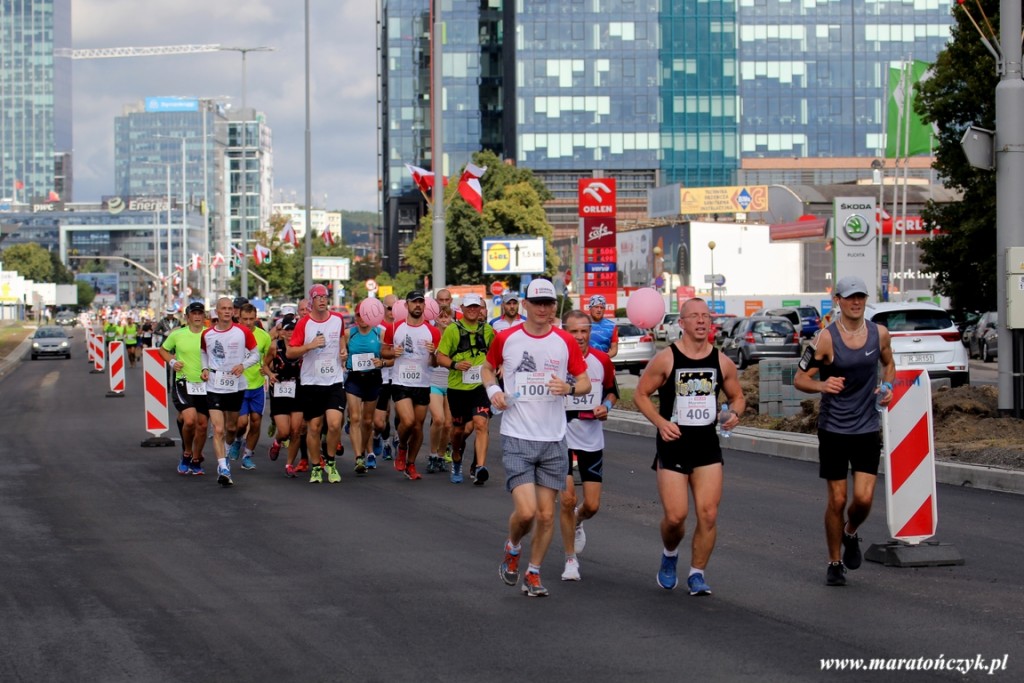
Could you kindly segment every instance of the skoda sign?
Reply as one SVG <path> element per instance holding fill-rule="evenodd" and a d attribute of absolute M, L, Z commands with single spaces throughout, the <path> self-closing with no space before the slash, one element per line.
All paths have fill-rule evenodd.
<path fill-rule="evenodd" d="M 868 236 L 869 232 L 869 223 L 864 217 L 858 214 L 855 214 L 848 217 L 843 224 L 843 230 L 845 234 L 850 240 L 859 241 Z"/>
<path fill-rule="evenodd" d="M 875 301 L 878 281 L 877 252 L 878 241 L 876 233 L 876 207 L 873 200 L 863 197 L 839 197 L 834 200 L 832 223 L 835 227 L 833 248 L 834 262 L 833 279 L 837 280 L 847 276 L 859 276 L 867 284 L 869 301 Z"/>

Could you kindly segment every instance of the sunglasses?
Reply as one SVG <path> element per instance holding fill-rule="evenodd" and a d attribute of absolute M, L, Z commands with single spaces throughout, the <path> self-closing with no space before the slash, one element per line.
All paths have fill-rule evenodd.
<path fill-rule="evenodd" d="M 391 311 L 393 307 L 389 306 L 388 306 L 384 308 L 386 309 L 384 310 Z"/>

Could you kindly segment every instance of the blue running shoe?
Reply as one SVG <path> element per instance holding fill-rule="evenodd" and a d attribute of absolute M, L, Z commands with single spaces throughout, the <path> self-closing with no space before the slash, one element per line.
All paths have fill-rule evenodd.
<path fill-rule="evenodd" d="M 189 471 L 190 475 L 195 476 L 203 476 L 205 473 L 201 461 L 194 461 L 194 460 L 189 463 Z"/>
<path fill-rule="evenodd" d="M 383 438 L 379 435 L 375 435 L 373 441 L 373 454 L 376 456 L 381 456 L 383 453 L 384 443 Z"/>
<path fill-rule="evenodd" d="M 371 470 L 376 469 L 377 465 L 376 460 L 376 456 L 372 453 L 366 456 L 365 465 L 367 470 Z"/>
<path fill-rule="evenodd" d="M 475 486 L 481 486 L 487 481 L 489 476 L 487 468 L 485 466 L 477 467 L 473 478 Z"/>
<path fill-rule="evenodd" d="M 453 462 L 451 471 L 450 478 L 451 483 L 455 484 L 459 484 L 463 482 L 463 479 L 461 462 Z"/>
<path fill-rule="evenodd" d="M 390 441 L 386 441 L 383 446 L 383 458 L 385 461 L 389 461 L 393 459 L 393 450 Z"/>
<path fill-rule="evenodd" d="M 245 470 L 252 470 L 256 468 L 251 455 L 247 454 L 242 457 L 241 469 Z"/>
<path fill-rule="evenodd" d="M 677 584 L 677 566 L 678 556 L 672 557 L 668 557 L 663 554 L 660 569 L 657 575 L 657 581 L 658 585 L 665 589 L 670 590 L 674 589 Z"/>
<path fill-rule="evenodd" d="M 227 455 L 230 460 L 238 460 L 240 455 L 241 447 L 241 442 L 237 440 L 230 444 L 227 450 Z"/>
<path fill-rule="evenodd" d="M 711 589 L 705 581 L 703 573 L 697 573 L 689 576 L 688 580 L 689 594 L 692 596 L 708 596 L 712 594 Z"/>
<path fill-rule="evenodd" d="M 190 475 L 190 465 L 191 457 L 183 455 L 181 461 L 177 467 L 177 471 L 179 475 Z"/>
<path fill-rule="evenodd" d="M 218 466 L 217 471 L 218 477 L 216 481 L 224 487 L 229 487 L 233 485 L 233 483 L 229 466 Z"/>

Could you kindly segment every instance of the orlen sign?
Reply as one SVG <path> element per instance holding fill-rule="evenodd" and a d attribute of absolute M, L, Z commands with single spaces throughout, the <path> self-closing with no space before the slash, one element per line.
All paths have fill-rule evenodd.
<path fill-rule="evenodd" d="M 617 213 L 616 196 L 616 182 L 614 178 L 584 178 L 578 180 L 578 201 L 580 217 L 615 217 Z"/>

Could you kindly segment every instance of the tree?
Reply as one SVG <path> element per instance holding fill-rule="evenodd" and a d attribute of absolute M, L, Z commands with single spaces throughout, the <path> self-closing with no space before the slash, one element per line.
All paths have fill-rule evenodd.
<path fill-rule="evenodd" d="M 918 85 L 916 110 L 925 122 L 936 124 L 939 131 L 934 167 L 947 186 L 962 191 L 962 201 L 941 205 L 930 202 L 921 215 L 927 228 L 941 227 L 942 232 L 922 242 L 922 262 L 935 277 L 935 292 L 950 297 L 954 308 L 962 310 L 991 310 L 996 302 L 996 220 L 995 177 L 993 172 L 974 168 L 969 165 L 960 146 L 960 139 L 969 125 L 995 129 L 995 88 L 998 82 L 994 63 L 964 12 L 954 10 L 955 22 L 951 29 L 951 40 L 938 56 L 932 77 Z M 998 34 L 998 0 L 982 0 L 981 4 Z"/>
<path fill-rule="evenodd" d="M 45 249 L 36 243 L 15 244 L 2 251 L 2 260 L 5 270 L 17 272 L 23 278 L 37 282 L 52 282 L 53 270 L 50 253 Z"/>
<path fill-rule="evenodd" d="M 77 305 L 82 308 L 88 308 L 92 303 L 95 298 L 96 292 L 92 284 L 83 280 L 77 280 L 75 282 L 77 289 Z"/>
<path fill-rule="evenodd" d="M 553 276 L 560 262 L 553 246 L 553 228 L 546 220 L 543 203 L 553 196 L 531 170 L 504 164 L 492 151 L 474 153 L 473 163 L 489 168 L 481 179 L 484 200 L 483 213 L 479 214 L 457 194 L 457 182 L 452 181 L 446 189 L 446 281 L 453 284 L 477 284 L 485 281 L 482 260 L 482 241 L 484 237 L 518 236 L 543 237 L 546 245 L 546 271 L 535 275 Z M 418 277 L 432 272 L 432 216 L 428 213 L 405 254 L 405 260 Z"/>
<path fill-rule="evenodd" d="M 74 282 L 74 275 L 60 260 L 56 252 L 49 252 L 52 270 L 52 281 L 58 284 L 70 284 Z"/>

